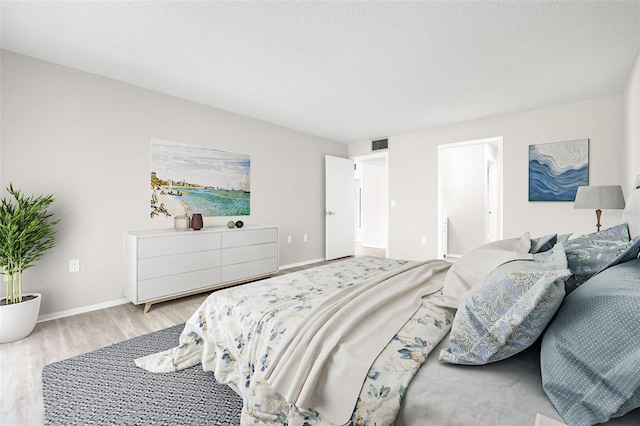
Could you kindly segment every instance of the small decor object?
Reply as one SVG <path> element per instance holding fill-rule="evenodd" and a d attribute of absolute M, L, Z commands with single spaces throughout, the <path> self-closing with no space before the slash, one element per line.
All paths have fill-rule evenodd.
<path fill-rule="evenodd" d="M 194 230 L 198 230 L 202 229 L 203 225 L 203 221 L 202 214 L 198 213 L 194 213 L 192 216 L 191 221 L 191 228 Z"/>
<path fill-rule="evenodd" d="M 529 145 L 529 201 L 574 201 L 578 187 L 588 185 L 588 139 L 533 145 Z"/>
<path fill-rule="evenodd" d="M 600 231 L 601 225 L 600 221 L 601 217 L 602 209 L 616 209 L 620 210 L 625 208 L 625 202 L 623 193 L 620 185 L 605 185 L 603 186 L 583 186 L 579 187 L 575 198 L 574 209 L 595 209 L 597 221 L 597 231 Z"/>
<path fill-rule="evenodd" d="M 235 227 L 235 223 L 233 221 L 229 221 L 227 224 L 227 227 L 231 229 Z"/>
<path fill-rule="evenodd" d="M 174 229 L 177 231 L 188 231 L 190 227 L 190 218 L 186 215 L 182 215 L 180 216 L 175 216 L 174 219 Z"/>
<path fill-rule="evenodd" d="M 46 251 L 55 245 L 55 232 L 54 227 L 60 220 L 52 220 L 53 214 L 47 209 L 54 200 L 52 195 L 27 197 L 17 190 L 10 184 L 6 189 L 15 200 L 3 198 L 0 202 L 0 265 L 6 286 L 6 295 L 4 299 L 0 299 L 0 344 L 24 338 L 32 332 L 37 320 L 41 298 L 40 294 L 22 294 L 22 273 L 38 260 L 43 257 Z"/>
<path fill-rule="evenodd" d="M 239 220 L 240 221 L 236 221 L 235 224 L 235 226 L 238 228 L 242 228 L 244 224 L 243 222 Z"/>

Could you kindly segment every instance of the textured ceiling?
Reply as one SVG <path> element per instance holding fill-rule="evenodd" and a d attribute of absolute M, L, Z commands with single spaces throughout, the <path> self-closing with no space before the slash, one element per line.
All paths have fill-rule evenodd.
<path fill-rule="evenodd" d="M 640 2 L 609 1 L 467 2 L 454 1 L 404 2 L 261 2 L 85 1 L 1 2 L 1 45 L 4 49 L 343 142 L 362 141 L 416 130 L 620 93 L 640 48 Z"/>

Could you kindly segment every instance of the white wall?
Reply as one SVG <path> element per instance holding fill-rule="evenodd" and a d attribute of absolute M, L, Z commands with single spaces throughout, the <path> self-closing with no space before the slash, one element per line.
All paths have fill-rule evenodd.
<path fill-rule="evenodd" d="M 616 95 L 581 102 L 497 117 L 389 137 L 389 201 L 394 200 L 396 206 L 390 209 L 389 257 L 419 259 L 435 258 L 437 249 L 437 145 L 503 136 L 504 186 L 504 238 L 516 236 L 525 231 L 530 231 L 533 237 L 552 232 L 566 232 L 583 233 L 595 231 L 595 213 L 587 210 L 574 210 L 572 202 L 528 202 L 528 145 L 588 138 L 590 153 L 590 184 L 620 184 L 628 186 L 628 179 L 621 166 L 624 158 L 622 122 L 623 118 L 622 95 Z M 366 141 L 349 145 L 349 156 L 366 155 L 368 149 Z M 604 211 L 602 221 L 605 226 L 619 222 L 620 212 Z M 420 245 L 420 236 L 427 236 L 428 245 Z"/>
<path fill-rule="evenodd" d="M 362 244 L 366 246 L 380 248 L 386 248 L 387 230 L 387 221 L 388 221 L 386 204 L 387 196 L 387 175 L 386 164 L 373 163 L 361 162 L 362 170 Z"/>
<path fill-rule="evenodd" d="M 290 265 L 324 258 L 324 155 L 346 157 L 347 148 L 345 144 L 325 139 L 82 72 L 8 52 L 1 51 L 1 119 L 0 184 L 3 190 L 10 182 L 30 194 L 52 193 L 56 198 L 53 209 L 60 222 L 56 247 L 38 264 L 24 273 L 25 291 L 43 292 L 42 316 L 123 299 L 123 235 L 126 230 L 172 228 L 172 219 L 149 219 L 150 142 L 153 138 L 243 153 L 251 155 L 251 216 L 241 218 L 247 224 L 272 224 L 280 227 L 280 265 Z M 224 226 L 230 218 L 205 218 L 205 226 Z M 68 260 L 80 258 L 81 272 L 68 273 Z M 286 235 L 294 237 L 291 245 L 286 242 Z M 303 242 L 303 234 L 308 234 L 308 242 Z"/>
<path fill-rule="evenodd" d="M 623 187 L 626 196 L 628 196 L 630 190 L 635 176 L 640 174 L 640 54 L 639 54 L 631 71 L 623 92 L 624 116 L 624 134 L 626 151 L 625 156 L 626 161 L 624 162 L 626 178 Z"/>

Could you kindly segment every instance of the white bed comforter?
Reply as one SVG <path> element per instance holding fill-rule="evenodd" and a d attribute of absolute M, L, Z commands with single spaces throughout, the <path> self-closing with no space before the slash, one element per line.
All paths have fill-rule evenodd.
<path fill-rule="evenodd" d="M 168 372 L 202 363 L 204 371 L 213 371 L 217 380 L 230 385 L 243 399 L 242 424 L 332 425 L 337 424 L 370 425 L 389 425 L 394 421 L 407 386 L 426 356 L 449 331 L 453 312 L 435 305 L 449 264 L 443 261 L 415 262 L 367 257 L 353 259 L 212 293 L 186 324 L 178 347 L 135 360 L 138 366 L 154 372 Z"/>

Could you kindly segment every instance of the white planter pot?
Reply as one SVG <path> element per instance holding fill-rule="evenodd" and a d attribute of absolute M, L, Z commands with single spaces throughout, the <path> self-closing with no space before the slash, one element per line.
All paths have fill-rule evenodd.
<path fill-rule="evenodd" d="M 34 329 L 39 313 L 40 306 L 42 298 L 41 294 L 35 293 L 23 294 L 23 298 L 30 295 L 36 296 L 36 298 L 18 303 L 14 304 L 0 306 L 0 343 L 6 343 L 21 339 L 29 335 Z"/>

